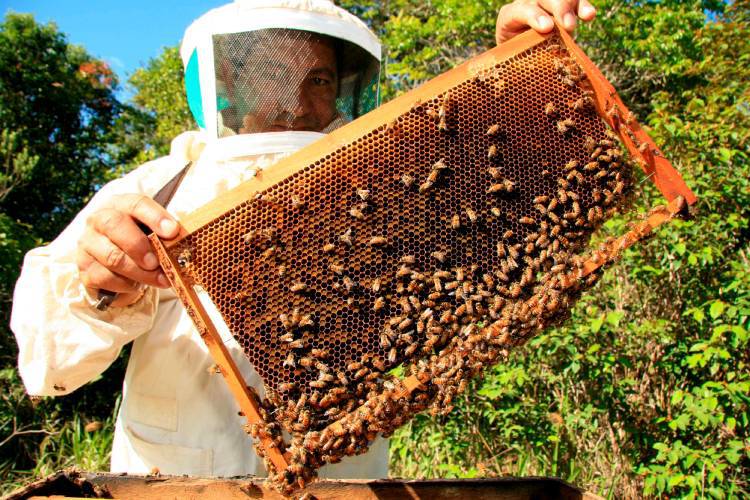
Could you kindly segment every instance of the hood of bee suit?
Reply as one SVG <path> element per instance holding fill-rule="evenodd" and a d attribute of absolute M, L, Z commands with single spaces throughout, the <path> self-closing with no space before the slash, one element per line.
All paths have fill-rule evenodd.
<path fill-rule="evenodd" d="M 199 127 L 208 152 L 214 157 L 229 159 L 262 153 L 267 154 L 291 147 L 298 149 L 375 108 L 379 102 L 381 46 L 377 37 L 362 21 L 329 0 L 237 0 L 232 3 L 213 9 L 194 21 L 186 30 L 180 49 L 185 72 L 185 85 L 189 107 Z"/>

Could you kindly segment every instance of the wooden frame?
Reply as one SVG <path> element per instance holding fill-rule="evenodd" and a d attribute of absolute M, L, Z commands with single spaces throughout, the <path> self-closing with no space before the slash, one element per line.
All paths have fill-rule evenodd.
<path fill-rule="evenodd" d="M 261 422 L 257 400 L 246 386 L 236 366 L 226 350 L 215 327 L 190 284 L 185 282 L 179 271 L 179 264 L 170 257 L 169 251 L 192 233 L 250 198 L 255 194 L 289 177 L 320 158 L 360 138 L 363 133 L 388 124 L 408 109 L 449 89 L 489 68 L 547 40 L 550 35 L 544 36 L 530 31 L 482 54 L 410 92 L 384 105 L 365 116 L 331 133 L 310 146 L 282 160 L 257 178 L 242 184 L 184 218 L 180 234 L 174 240 L 162 241 L 152 234 L 151 239 L 164 269 L 178 295 L 185 305 L 250 424 Z M 592 86 L 597 110 L 614 131 L 618 132 L 631 155 L 666 198 L 670 204 L 653 210 L 648 217 L 629 232 L 610 243 L 606 250 L 594 254 L 574 278 L 579 279 L 584 277 L 617 258 L 621 252 L 694 203 L 697 199 L 670 163 L 634 119 L 609 82 L 563 29 L 558 28 L 559 35 L 570 53 L 584 70 Z M 288 458 L 270 439 L 265 438 L 262 443 L 270 460 L 278 470 L 284 470 L 288 464 Z M 410 393 L 427 381 L 411 376 L 404 380 L 405 390 Z M 494 332 L 506 326 L 501 320 L 485 327 Z M 332 429 L 340 428 L 341 424 L 337 422 L 330 425 Z"/>

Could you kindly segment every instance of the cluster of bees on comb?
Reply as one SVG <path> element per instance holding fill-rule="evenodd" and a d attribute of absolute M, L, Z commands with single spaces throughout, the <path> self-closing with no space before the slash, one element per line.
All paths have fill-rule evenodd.
<path fill-rule="evenodd" d="M 266 457 L 270 481 L 288 494 L 315 477 L 317 468 L 366 451 L 377 435 L 387 437 L 418 412 L 449 413 L 455 396 L 465 390 L 468 382 L 540 330 L 563 321 L 573 303 L 599 276 L 582 271 L 591 234 L 623 204 L 632 185 L 631 168 L 617 138 L 598 115 L 585 73 L 554 38 L 483 71 L 429 101 L 417 102 L 394 120 L 287 178 L 187 239 L 194 255 L 208 254 L 218 238 L 212 231 L 225 231 L 221 240 L 235 263 L 222 272 L 210 266 L 194 271 L 193 280 L 209 291 L 238 342 L 265 382 L 265 397 L 258 397 L 264 422 L 245 427 L 253 438 L 270 438 L 287 455 L 290 467 L 278 471 Z M 613 261 L 604 244 L 597 254 L 599 261 Z M 256 451 L 264 458 L 267 451 L 257 443 Z M 292 435 L 288 447 L 282 433 Z M 402 378 L 393 374 L 401 366 Z"/>

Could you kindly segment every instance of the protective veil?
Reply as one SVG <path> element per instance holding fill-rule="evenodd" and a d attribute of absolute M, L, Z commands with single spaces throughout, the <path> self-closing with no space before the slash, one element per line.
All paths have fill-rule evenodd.
<path fill-rule="evenodd" d="M 171 155 L 152 161 L 103 187 L 53 243 L 28 252 L 15 290 L 11 326 L 19 346 L 19 372 L 30 395 L 65 395 L 97 377 L 116 359 L 125 343 L 133 342 L 116 426 L 112 454 L 111 471 L 146 474 L 156 466 L 163 474 L 184 474 L 204 476 L 263 475 L 265 471 L 241 425 L 244 420 L 221 375 L 216 375 L 210 355 L 188 316 L 171 290 L 150 289 L 131 306 L 100 311 L 95 308 L 96 294 L 81 284 L 76 263 L 77 242 L 85 231 L 86 219 L 116 195 L 138 193 L 151 197 L 188 162 L 193 164 L 167 209 L 179 219 L 266 168 L 376 105 L 379 45 L 375 36 L 359 20 L 325 0 L 246 0 L 210 11 L 188 28 L 181 50 L 186 67 L 186 85 L 191 108 L 202 131 L 184 133 L 173 141 Z M 321 477 L 378 478 L 387 476 L 387 441 L 378 438 L 367 454 L 321 469 Z M 247 382 L 262 391 L 262 384 L 229 332 L 221 332 L 224 342 Z M 262 55 L 276 46 L 280 50 Z"/>
<path fill-rule="evenodd" d="M 180 50 L 185 68 L 186 88 L 190 109 L 209 142 L 215 142 L 227 156 L 235 157 L 254 152 L 255 145 L 266 138 L 256 136 L 264 132 L 301 131 L 326 133 L 371 110 L 377 105 L 381 47 L 376 37 L 360 20 L 326 0 L 238 0 L 233 3 L 210 11 L 195 21 L 187 30 Z"/>

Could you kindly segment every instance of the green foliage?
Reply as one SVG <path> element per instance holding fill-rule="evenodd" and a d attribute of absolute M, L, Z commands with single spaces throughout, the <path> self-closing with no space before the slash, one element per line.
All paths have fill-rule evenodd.
<path fill-rule="evenodd" d="M 0 418 L 0 429 L 3 433 L 0 442 L 0 475 L 3 479 L 0 489 L 0 494 L 8 493 L 33 479 L 40 478 L 67 467 L 76 466 L 84 470 L 95 471 L 108 470 L 114 427 L 114 417 L 112 413 L 102 421 L 88 421 L 77 412 L 72 413 L 59 405 L 50 397 L 32 401 L 24 394 L 23 387 L 13 368 L 0 369 Z M 5 449 L 13 449 L 15 454 L 8 453 Z M 111 401 L 111 405 L 117 406 L 117 401 Z M 32 436 L 37 439 L 27 439 Z"/>
<path fill-rule="evenodd" d="M 20 168 L 24 182 L 13 182 L 11 190 L 4 191 L 0 209 L 13 219 L 32 224 L 40 231 L 53 234 L 59 231 L 78 210 L 111 168 L 105 147 L 122 107 L 115 97 L 117 82 L 112 72 L 104 63 L 93 58 L 81 47 L 69 44 L 53 24 L 41 25 L 36 23 L 31 15 L 10 13 L 0 25 L 0 127 L 3 132 L 3 160 Z M 7 179 L 2 187 L 7 188 Z"/>
<path fill-rule="evenodd" d="M 141 141 L 137 146 L 141 152 L 135 159 L 133 166 L 154 158 L 168 154 L 171 140 L 183 131 L 197 128 L 188 107 L 185 91 L 182 64 L 178 49 L 174 47 L 166 47 L 159 56 L 150 60 L 146 67 L 136 70 L 128 82 L 136 91 L 133 101 L 143 115 L 140 122 L 144 125 L 139 134 L 128 133 L 125 138 L 136 137 Z"/>

